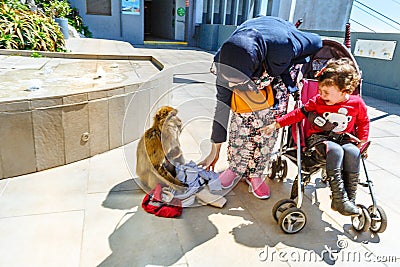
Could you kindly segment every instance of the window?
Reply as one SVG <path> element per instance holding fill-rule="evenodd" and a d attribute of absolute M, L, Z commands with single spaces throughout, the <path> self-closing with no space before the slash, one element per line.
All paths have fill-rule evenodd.
<path fill-rule="evenodd" d="M 98 15 L 102 15 L 111 16 L 111 0 L 86 0 L 86 5 L 87 9 L 86 12 L 87 14 Z"/>

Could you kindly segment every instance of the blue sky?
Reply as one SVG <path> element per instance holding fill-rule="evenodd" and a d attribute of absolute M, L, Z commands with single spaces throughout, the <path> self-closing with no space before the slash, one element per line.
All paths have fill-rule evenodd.
<path fill-rule="evenodd" d="M 351 29 L 353 32 L 357 32 L 361 31 L 366 32 L 373 32 L 369 29 L 371 29 L 377 32 L 389 32 L 400 33 L 400 0 L 354 0 L 352 11 L 350 17 Z M 387 19 L 375 12 L 370 9 L 373 9 L 391 19 L 392 20 Z M 356 23 L 356 22 L 363 24 L 366 28 Z M 397 22 L 398 24 L 394 23 Z"/>

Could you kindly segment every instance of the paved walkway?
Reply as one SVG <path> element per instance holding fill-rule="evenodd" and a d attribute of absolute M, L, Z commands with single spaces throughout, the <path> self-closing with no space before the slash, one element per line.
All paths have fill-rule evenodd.
<path fill-rule="evenodd" d="M 307 216 L 307 224 L 302 231 L 294 235 L 284 234 L 271 216 L 271 208 L 278 200 L 288 197 L 296 171 L 294 164 L 289 164 L 288 178 L 284 182 L 268 181 L 272 192 L 270 200 L 259 200 L 249 193 L 246 184 L 241 182 L 226 196 L 228 201 L 222 209 L 209 206 L 185 208 L 181 217 L 177 219 L 159 218 L 145 212 L 140 206 L 144 195 L 134 181 L 136 142 L 91 158 L 53 169 L 0 181 L 0 266 L 191 266 L 321 266 L 325 265 L 346 266 L 355 266 L 368 264 L 372 266 L 398 265 L 400 261 L 400 252 L 397 246 L 400 235 L 397 227 L 400 222 L 400 213 L 397 205 L 400 201 L 400 175 L 398 160 L 400 153 L 400 106 L 381 101 L 365 96 L 371 121 L 371 145 L 366 162 L 369 176 L 373 179 L 378 202 L 386 212 L 388 219 L 388 228 L 384 233 L 376 235 L 369 232 L 358 233 L 352 229 L 350 219 L 330 209 L 329 188 L 320 183 L 317 174 L 306 189 L 305 197 L 302 208 Z M 171 91 L 171 105 L 177 107 L 185 125 L 181 138 L 185 158 L 197 161 L 204 155 L 209 147 L 210 126 L 215 102 L 211 76 L 207 72 L 212 57 L 211 53 L 193 49 L 164 49 L 134 48 L 123 42 L 90 39 L 86 40 L 69 39 L 67 43 L 70 49 L 77 52 L 113 54 L 126 53 L 153 55 L 174 72 L 174 87 Z M 369 206 L 371 202 L 368 191 L 361 187 L 356 201 Z M 225 155 L 221 155 L 217 170 L 226 168 Z"/>

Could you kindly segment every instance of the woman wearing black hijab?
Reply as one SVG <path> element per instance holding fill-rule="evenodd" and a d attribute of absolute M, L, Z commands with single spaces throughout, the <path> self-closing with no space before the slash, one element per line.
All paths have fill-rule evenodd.
<path fill-rule="evenodd" d="M 222 188 L 229 188 L 233 186 L 238 177 L 245 178 L 255 196 L 261 199 L 269 198 L 270 190 L 261 177 L 264 170 L 267 165 L 277 138 L 277 133 L 267 137 L 260 134 L 260 128 L 273 122 L 275 117 L 279 115 L 287 104 L 287 91 L 293 93 L 298 91 L 290 74 L 290 69 L 293 65 L 307 62 L 309 56 L 317 52 L 322 46 L 321 38 L 316 34 L 299 31 L 293 24 L 279 18 L 267 16 L 261 16 L 249 20 L 240 25 L 223 44 L 214 57 L 217 75 L 217 101 L 211 135 L 212 149 L 209 155 L 199 164 L 204 166 L 208 169 L 213 168 L 219 157 L 221 145 L 227 138 L 227 128 L 230 112 L 230 108 L 233 88 L 246 86 L 250 90 L 256 86 L 254 82 L 267 79 L 272 80 L 272 87 L 274 88 L 275 104 L 273 108 L 245 113 L 232 113 L 229 132 L 228 155 L 229 167 L 220 176 Z"/>

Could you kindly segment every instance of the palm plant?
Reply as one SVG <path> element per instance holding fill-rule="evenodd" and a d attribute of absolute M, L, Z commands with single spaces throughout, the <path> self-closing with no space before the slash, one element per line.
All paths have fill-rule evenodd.
<path fill-rule="evenodd" d="M 32 12 L 28 10 L 18 9 L 13 8 L 3 1 L 0 4 L 0 48 L 27 50 L 50 51 L 65 51 L 65 42 L 62 34 L 57 24 L 50 18 L 38 13 Z"/>

